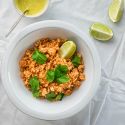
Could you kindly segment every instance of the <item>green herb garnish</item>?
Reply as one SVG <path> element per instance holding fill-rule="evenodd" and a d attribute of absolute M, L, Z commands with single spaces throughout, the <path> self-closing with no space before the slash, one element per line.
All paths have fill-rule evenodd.
<path fill-rule="evenodd" d="M 55 77 L 55 71 L 53 70 L 49 70 L 48 69 L 46 78 L 49 82 L 53 82 Z"/>
<path fill-rule="evenodd" d="M 56 95 L 54 92 L 51 92 L 47 94 L 46 97 L 47 100 L 52 101 L 55 99 Z"/>
<path fill-rule="evenodd" d="M 33 91 L 35 91 L 39 90 L 39 85 L 40 83 L 37 77 L 38 76 L 33 76 L 35 77 L 30 78 L 29 82 L 30 82 L 32 92 Z"/>
<path fill-rule="evenodd" d="M 40 94 L 40 93 L 41 92 L 37 91 L 33 93 L 33 96 L 37 98 L 39 98 Z"/>
<path fill-rule="evenodd" d="M 81 59 L 79 56 L 75 55 L 72 59 L 72 62 L 75 67 L 78 67 L 80 65 Z"/>
<path fill-rule="evenodd" d="M 56 98 L 57 101 L 61 101 L 64 96 L 64 95 L 65 94 L 61 93 L 57 95 Z"/>
<path fill-rule="evenodd" d="M 69 80 L 69 76 L 67 75 L 68 69 L 69 68 L 65 65 L 56 65 L 58 66 L 54 69 L 56 70 L 48 70 L 46 77 L 46 78 L 49 82 L 53 82 L 54 81 L 58 83 L 58 84 L 62 84 L 68 82 Z"/>
<path fill-rule="evenodd" d="M 33 61 L 34 60 L 39 64 L 44 64 L 47 60 L 47 59 L 46 55 L 42 53 L 38 50 L 35 50 L 32 56 Z"/>
<path fill-rule="evenodd" d="M 65 83 L 69 81 L 69 79 L 68 75 L 62 75 L 62 76 L 56 79 L 56 81 L 60 84 L 61 84 Z"/>
<path fill-rule="evenodd" d="M 40 83 L 37 77 L 38 76 L 33 76 L 35 77 L 31 77 L 29 81 L 31 88 L 32 93 L 34 97 L 39 97 L 39 91 Z"/>
<path fill-rule="evenodd" d="M 47 94 L 46 97 L 47 100 L 52 101 L 56 100 L 57 101 L 61 101 L 64 96 L 64 95 L 65 94 L 61 93 L 57 95 L 53 92 L 51 92 Z"/>
<path fill-rule="evenodd" d="M 66 74 L 67 74 L 68 70 L 68 67 L 65 65 L 57 65 L 57 67 L 55 69 L 55 77 L 58 78 Z"/>
<path fill-rule="evenodd" d="M 69 78 L 67 74 L 68 70 L 68 67 L 65 65 L 58 65 L 55 69 L 55 78 L 57 79 L 55 79 L 57 83 L 61 84 L 65 83 L 69 81 Z"/>

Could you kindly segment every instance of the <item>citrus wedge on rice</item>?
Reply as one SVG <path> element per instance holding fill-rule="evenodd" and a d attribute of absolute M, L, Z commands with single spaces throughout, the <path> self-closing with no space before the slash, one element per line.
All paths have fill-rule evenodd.
<path fill-rule="evenodd" d="M 59 54 L 61 58 L 66 58 L 66 59 L 71 57 L 71 55 L 72 57 L 76 50 L 76 44 L 72 41 L 67 41 L 60 47 L 59 52 Z"/>

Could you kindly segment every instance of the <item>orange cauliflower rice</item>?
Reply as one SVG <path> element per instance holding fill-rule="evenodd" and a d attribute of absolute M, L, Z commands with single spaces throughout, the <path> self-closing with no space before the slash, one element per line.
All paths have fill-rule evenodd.
<path fill-rule="evenodd" d="M 41 39 L 36 41 L 32 47 L 26 50 L 22 58 L 20 59 L 19 64 L 20 70 L 20 74 L 25 86 L 31 91 L 34 97 L 41 99 L 46 99 L 50 101 L 61 101 L 64 96 L 68 96 L 72 94 L 73 91 L 81 86 L 81 82 L 85 80 L 84 65 L 83 59 L 81 54 L 79 52 L 75 52 L 73 56 L 71 58 L 67 59 L 61 58 L 59 54 L 59 49 L 66 40 L 60 38 L 52 39 L 47 38 L 43 38 Z"/>

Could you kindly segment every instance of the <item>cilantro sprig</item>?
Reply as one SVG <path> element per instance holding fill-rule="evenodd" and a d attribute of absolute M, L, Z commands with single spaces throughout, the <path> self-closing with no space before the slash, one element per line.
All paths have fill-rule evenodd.
<path fill-rule="evenodd" d="M 65 65 L 59 65 L 61 64 L 57 65 L 57 67 L 55 69 L 55 78 L 58 78 L 64 75 L 66 75 L 68 71 L 68 67 Z"/>
<path fill-rule="evenodd" d="M 80 65 L 81 59 L 79 56 L 75 55 L 72 59 L 72 62 L 75 67 L 78 67 Z"/>
<path fill-rule="evenodd" d="M 44 64 L 47 60 L 47 58 L 45 54 L 40 52 L 39 50 L 35 50 L 32 55 L 32 59 L 34 60 L 39 64 Z"/>
<path fill-rule="evenodd" d="M 32 93 L 34 97 L 38 98 L 40 93 L 39 92 L 40 83 L 37 77 L 38 76 L 33 76 L 35 77 L 31 77 L 29 80 L 29 81 L 31 88 Z"/>
<path fill-rule="evenodd" d="M 53 82 L 55 78 L 55 71 L 53 70 L 49 70 L 48 69 L 46 78 L 49 82 Z"/>
<path fill-rule="evenodd" d="M 46 77 L 46 78 L 50 83 L 54 81 L 58 83 L 58 84 L 62 84 L 68 82 L 70 79 L 68 75 L 67 76 L 68 68 L 66 65 L 57 65 L 57 67 L 53 70 L 48 70 Z"/>
<path fill-rule="evenodd" d="M 55 99 L 57 101 L 61 101 L 63 99 L 64 95 L 65 94 L 61 93 L 57 95 Z"/>
<path fill-rule="evenodd" d="M 46 97 L 47 100 L 52 101 L 56 98 L 56 94 L 53 92 L 51 92 L 47 94 Z"/>
<path fill-rule="evenodd" d="M 46 99 L 49 101 L 55 101 L 53 100 L 60 101 L 61 101 L 64 96 L 64 95 L 65 94 L 61 93 L 57 95 L 53 92 L 51 92 L 46 95 Z"/>
<path fill-rule="evenodd" d="M 56 80 L 58 84 L 62 84 L 68 82 L 69 81 L 69 77 L 66 75 L 62 75 L 62 76 L 56 79 Z"/>

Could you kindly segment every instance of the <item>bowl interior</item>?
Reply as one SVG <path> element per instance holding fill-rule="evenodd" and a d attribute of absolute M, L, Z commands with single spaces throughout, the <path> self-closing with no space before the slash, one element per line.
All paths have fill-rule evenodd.
<path fill-rule="evenodd" d="M 9 86 L 12 92 L 15 99 L 19 102 L 21 106 L 27 110 L 28 114 L 31 113 L 32 116 L 35 116 L 44 119 L 55 119 L 61 115 L 71 114 L 72 110 L 75 110 L 85 103 L 86 103 L 93 90 L 93 86 L 95 67 L 93 62 L 93 58 L 92 53 L 90 49 L 87 45 L 84 39 L 70 30 L 65 29 L 57 27 L 43 27 L 43 28 L 35 30 L 27 34 L 17 41 L 16 42 L 13 49 L 10 53 L 8 53 L 7 72 L 7 76 L 9 84 Z M 20 77 L 19 65 L 18 64 L 20 59 L 24 53 L 26 49 L 30 47 L 36 40 L 42 38 L 46 38 L 44 37 L 55 38 L 59 37 L 62 38 L 66 38 L 70 40 L 73 40 L 77 44 L 79 52 L 83 55 L 83 57 L 85 65 L 85 69 L 86 79 L 78 90 L 74 91 L 72 95 L 65 97 L 62 101 L 58 102 L 54 102 L 52 103 L 45 100 L 39 100 L 33 97 L 31 93 L 25 87 Z"/>

